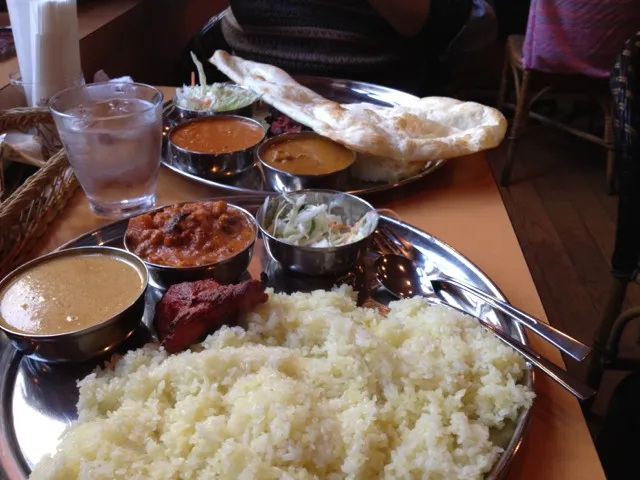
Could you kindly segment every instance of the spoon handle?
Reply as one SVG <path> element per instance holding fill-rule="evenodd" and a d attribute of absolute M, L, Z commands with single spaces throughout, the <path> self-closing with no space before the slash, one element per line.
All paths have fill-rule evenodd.
<path fill-rule="evenodd" d="M 596 391 L 581 381 L 573 377 L 566 371 L 517 340 L 500 330 L 496 328 L 490 323 L 480 318 L 473 316 L 480 324 L 492 332 L 504 342 L 510 346 L 569 392 L 580 400 L 585 400 L 595 395 Z M 471 315 L 463 309 L 450 304 L 445 301 L 439 302 L 457 310 L 467 315 Z"/>
<path fill-rule="evenodd" d="M 512 318 L 552 344 L 576 360 L 581 362 L 592 352 L 590 348 L 577 340 L 547 324 L 531 316 L 507 303 L 500 300 L 490 295 L 475 287 L 455 279 L 447 277 L 431 280 L 453 285 L 478 297 L 493 307 Z"/>

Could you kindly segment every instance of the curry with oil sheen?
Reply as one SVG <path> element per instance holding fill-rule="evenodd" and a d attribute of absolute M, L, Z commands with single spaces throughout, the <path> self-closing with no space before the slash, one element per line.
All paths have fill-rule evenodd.
<path fill-rule="evenodd" d="M 262 140 L 264 133 L 260 126 L 251 121 L 236 117 L 214 117 L 203 118 L 180 125 L 171 134 L 171 141 L 178 147 L 191 152 L 206 154 L 223 154 L 241 151 L 256 145 Z"/>
<path fill-rule="evenodd" d="M 349 149 L 327 138 L 317 135 L 310 135 L 306 134 L 293 138 L 289 138 L 275 141 L 261 152 L 263 161 L 276 169 L 295 175 L 321 175 L 333 173 L 348 168 L 354 161 L 354 154 Z"/>

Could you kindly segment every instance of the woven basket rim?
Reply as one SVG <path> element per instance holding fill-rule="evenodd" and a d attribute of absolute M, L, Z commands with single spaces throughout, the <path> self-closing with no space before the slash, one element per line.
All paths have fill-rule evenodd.
<path fill-rule="evenodd" d="M 42 153 L 47 159 L 44 165 L 28 178 L 0 204 L 0 278 L 22 263 L 39 239 L 47 230 L 52 221 L 66 205 L 68 200 L 79 185 L 68 162 L 66 151 L 62 148 L 54 152 L 50 150 Z M 30 128 L 40 125 L 54 125 L 53 118 L 47 107 L 27 108 L 19 107 L 0 111 L 0 133 L 10 130 Z M 58 134 L 53 130 L 53 135 Z"/>

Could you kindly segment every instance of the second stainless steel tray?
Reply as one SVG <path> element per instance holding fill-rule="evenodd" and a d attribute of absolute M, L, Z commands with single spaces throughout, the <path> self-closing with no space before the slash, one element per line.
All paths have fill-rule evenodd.
<path fill-rule="evenodd" d="M 386 87 L 363 82 L 321 77 L 296 77 L 299 82 L 331 100 L 342 103 L 353 103 L 364 102 L 377 105 L 388 106 L 409 105 L 418 100 L 415 96 Z M 172 158 L 164 152 L 162 161 L 165 166 L 177 173 L 196 182 L 233 193 L 254 194 L 261 194 L 266 195 L 273 192 L 264 180 L 261 168 L 258 164 L 239 175 L 222 179 L 211 180 L 182 170 L 178 164 L 174 163 Z M 384 182 L 365 182 L 352 177 L 345 191 L 361 196 L 398 188 L 417 181 L 436 171 L 444 164 L 445 160 L 430 161 L 415 175 L 392 183 Z M 165 132 L 177 122 L 172 102 L 167 102 L 164 110 Z M 253 117 L 262 121 L 267 113 L 267 106 L 258 104 L 254 106 Z"/>

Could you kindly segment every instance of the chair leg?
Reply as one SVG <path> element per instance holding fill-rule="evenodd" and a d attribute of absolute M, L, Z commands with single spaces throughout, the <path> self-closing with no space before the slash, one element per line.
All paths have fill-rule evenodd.
<path fill-rule="evenodd" d="M 607 151 L 606 166 L 606 192 L 610 195 L 615 193 L 617 189 L 616 160 L 615 145 L 613 119 L 612 109 L 610 104 L 603 105 L 604 115 L 604 140 L 606 144 Z"/>
<path fill-rule="evenodd" d="M 4 168 L 2 158 L 0 158 L 0 201 L 1 203 L 4 199 L 5 182 L 4 177 Z"/>
<path fill-rule="evenodd" d="M 608 351 L 608 346 L 613 327 L 620 314 L 627 290 L 628 282 L 626 279 L 613 278 L 613 283 L 612 290 L 604 311 L 602 320 L 595 334 L 593 349 L 589 363 L 586 380 L 589 385 L 596 390 L 599 388 L 607 364 L 610 359 L 611 352 Z M 594 397 L 582 403 L 583 412 L 587 417 L 591 412 L 595 397 Z"/>
<path fill-rule="evenodd" d="M 497 102 L 497 109 L 504 112 L 504 106 L 506 99 L 508 87 L 508 80 L 509 60 L 509 56 L 505 51 L 505 57 L 503 67 L 499 92 Z"/>
<path fill-rule="evenodd" d="M 615 148 L 612 146 L 607 147 L 606 172 L 606 190 L 607 194 L 612 195 L 617 192 L 616 162 Z"/>
<path fill-rule="evenodd" d="M 527 122 L 529 106 L 528 98 L 528 94 L 531 72 L 530 70 L 524 70 L 519 92 L 518 92 L 516 109 L 513 124 L 511 128 L 508 140 L 509 141 L 507 155 L 507 160 L 501 176 L 501 186 L 509 186 L 511 172 L 515 159 L 515 154 L 518 140 L 522 134 Z"/>

